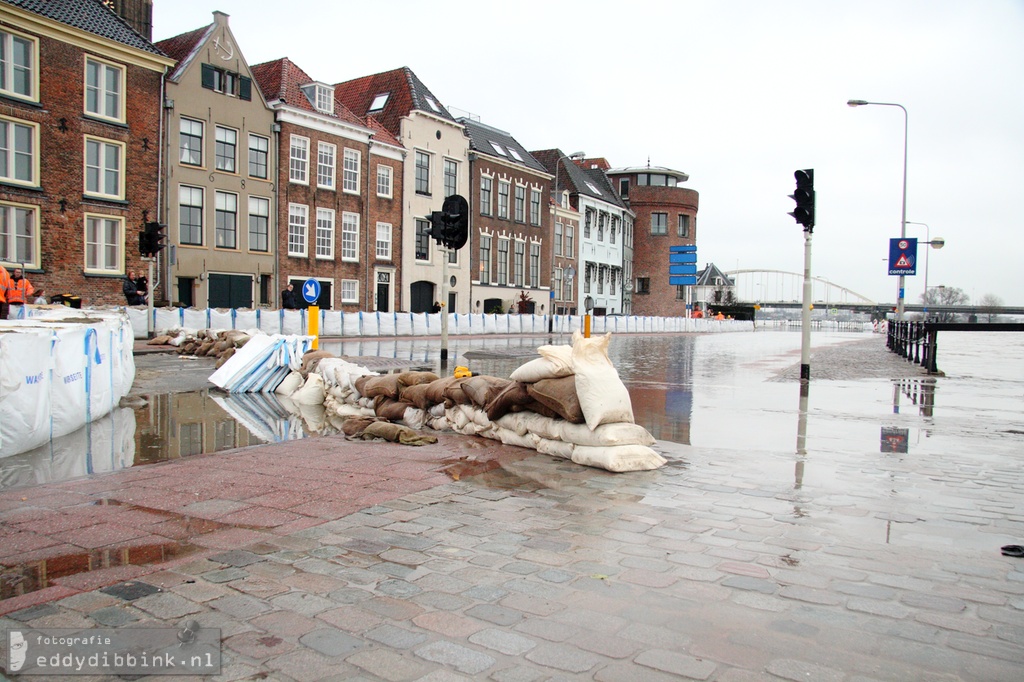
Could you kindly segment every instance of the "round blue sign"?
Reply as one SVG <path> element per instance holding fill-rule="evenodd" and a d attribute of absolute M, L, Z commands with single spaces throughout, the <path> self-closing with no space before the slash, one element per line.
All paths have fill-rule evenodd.
<path fill-rule="evenodd" d="M 317 301 L 321 292 L 321 287 L 318 281 L 312 278 L 308 278 L 302 287 L 302 294 L 305 301 L 311 304 Z"/>

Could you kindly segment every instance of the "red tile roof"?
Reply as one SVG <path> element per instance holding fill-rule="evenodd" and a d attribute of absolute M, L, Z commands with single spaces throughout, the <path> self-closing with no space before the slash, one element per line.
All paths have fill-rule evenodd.
<path fill-rule="evenodd" d="M 401 68 L 356 79 L 335 85 L 335 94 L 350 110 L 359 115 L 375 119 L 388 131 L 397 138 L 401 135 L 400 126 L 401 119 L 409 114 L 414 109 L 413 90 L 409 75 L 410 71 L 406 66 Z M 382 110 L 371 113 L 368 110 L 376 96 L 385 93 L 390 93 L 387 102 Z"/>
<path fill-rule="evenodd" d="M 183 60 L 188 57 L 209 31 L 212 24 L 155 43 L 157 48 L 179 63 Z"/>
<path fill-rule="evenodd" d="M 286 57 L 250 67 L 253 76 L 268 102 L 279 100 L 290 106 L 325 115 L 317 111 L 300 87 L 315 81 L 304 71 Z M 338 99 L 336 89 L 335 94 L 335 105 L 333 117 L 358 126 L 365 127 L 365 122 L 346 107 L 344 103 Z"/>

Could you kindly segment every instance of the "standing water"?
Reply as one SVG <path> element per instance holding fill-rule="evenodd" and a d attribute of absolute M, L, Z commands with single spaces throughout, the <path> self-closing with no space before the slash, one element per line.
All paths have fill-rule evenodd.
<path fill-rule="evenodd" d="M 926 377 L 911 366 L 897 376 L 874 377 L 862 367 L 839 367 L 839 379 L 828 379 L 812 361 L 810 392 L 802 411 L 797 381 L 784 379 L 800 361 L 800 333 L 796 331 L 689 335 L 614 335 L 608 352 L 631 396 L 635 419 L 659 440 L 684 445 L 762 452 L 801 452 L 809 456 L 820 450 L 860 453 L 885 451 L 944 456 L 950 452 L 972 452 L 975 460 L 990 458 L 991 465 L 1019 450 L 1024 438 L 1024 337 L 1018 334 L 944 333 L 940 336 L 939 364 L 946 377 Z M 0 459 L 0 489 L 16 488 L 165 460 L 317 435 L 308 428 L 316 415 L 293 414 L 273 395 L 230 395 L 214 390 L 146 395 L 148 405 L 135 409 L 121 408 L 85 428 L 36 450 Z M 535 355 L 537 345 L 569 342 L 568 337 L 518 337 L 450 339 L 448 371 L 465 364 L 477 373 L 503 377 Z M 441 374 L 438 338 L 394 340 L 322 340 L 320 347 L 338 355 L 392 358 L 403 366 L 430 369 Z M 872 343 L 868 362 L 893 363 L 880 336 L 862 333 L 816 332 L 811 342 L 815 350 L 850 342 Z M 977 443 L 984 441 L 986 454 L 977 453 Z"/>

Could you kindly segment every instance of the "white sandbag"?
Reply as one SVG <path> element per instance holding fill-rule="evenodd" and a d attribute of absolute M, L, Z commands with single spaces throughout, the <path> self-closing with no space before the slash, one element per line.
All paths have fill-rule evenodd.
<path fill-rule="evenodd" d="M 561 424 L 565 422 L 540 415 L 533 412 L 525 411 L 514 413 L 508 413 L 500 418 L 495 422 L 501 427 L 513 430 L 522 435 L 533 433 L 542 438 L 554 440 L 561 439 Z M 585 425 L 578 425 L 585 429 Z"/>
<path fill-rule="evenodd" d="M 572 358 L 577 394 L 587 426 L 592 430 L 605 423 L 627 422 L 631 424 L 634 420 L 630 397 L 628 391 L 620 379 L 608 356 L 607 350 L 611 337 L 610 333 L 600 337 L 585 338 L 578 332 L 574 332 Z"/>
<path fill-rule="evenodd" d="M 564 377 L 574 373 L 571 354 L 572 350 L 571 346 L 543 346 L 537 349 L 541 357 L 528 361 L 519 367 L 510 374 L 510 379 L 527 383 L 534 383 L 543 379 Z"/>
<path fill-rule="evenodd" d="M 277 387 L 274 392 L 281 395 L 289 396 L 303 386 L 304 380 L 301 373 L 297 371 L 292 371 L 285 377 Z"/>
<path fill-rule="evenodd" d="M 431 417 L 436 418 L 446 417 L 446 410 L 445 406 L 443 402 L 436 404 L 432 406 L 428 412 Z"/>
<path fill-rule="evenodd" d="M 651 446 L 657 441 L 643 426 L 629 423 L 616 423 L 602 424 L 592 431 L 584 424 L 574 424 L 560 420 L 556 422 L 557 436 L 560 440 L 580 445 L 596 447 L 635 444 Z"/>
<path fill-rule="evenodd" d="M 426 411 L 415 407 L 410 407 L 405 410 L 403 418 L 398 422 L 415 430 L 420 430 L 422 429 L 427 417 Z"/>
<path fill-rule="evenodd" d="M 571 459 L 574 463 L 603 469 L 614 472 L 620 472 L 650 470 L 658 468 L 667 462 L 663 457 L 649 447 L 640 445 L 628 445 L 595 447 L 578 445 L 573 448 Z"/>
<path fill-rule="evenodd" d="M 426 421 L 426 425 L 432 429 L 438 431 L 448 431 L 453 430 L 451 425 L 446 416 L 430 416 Z"/>
<path fill-rule="evenodd" d="M 540 453 L 571 460 L 575 445 L 570 443 L 542 438 L 537 438 L 537 445 L 536 449 Z"/>
<path fill-rule="evenodd" d="M 461 409 L 468 419 L 483 428 L 492 428 L 494 425 L 487 416 L 485 411 L 473 405 L 463 404 L 455 406 Z"/>
<path fill-rule="evenodd" d="M 506 445 L 512 445 L 536 450 L 539 437 L 532 434 L 520 435 L 515 431 L 494 426 L 493 431 L 501 442 Z"/>
<path fill-rule="evenodd" d="M 296 391 L 289 396 L 293 401 L 300 405 L 323 405 L 325 398 L 325 394 L 323 378 L 319 374 L 311 373 L 307 377 L 305 383 Z"/>

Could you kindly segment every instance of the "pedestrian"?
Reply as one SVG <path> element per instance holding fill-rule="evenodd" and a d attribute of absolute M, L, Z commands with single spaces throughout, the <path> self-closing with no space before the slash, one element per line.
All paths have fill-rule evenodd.
<path fill-rule="evenodd" d="M 31 299 L 34 289 L 28 279 L 23 276 L 23 270 L 20 268 L 14 268 L 7 293 L 7 304 L 23 305 Z"/>
<path fill-rule="evenodd" d="M 129 271 L 123 282 L 122 289 L 125 296 L 127 304 L 132 306 L 137 305 L 141 305 L 145 303 L 144 292 L 138 289 L 137 277 L 135 271 Z"/>
<path fill-rule="evenodd" d="M 148 278 L 144 275 L 140 275 L 136 280 L 136 287 L 143 299 L 142 303 L 144 304 L 148 302 Z"/>
<path fill-rule="evenodd" d="M 441 313 L 441 306 L 439 302 L 435 301 L 431 309 L 431 313 L 437 314 L 436 313 Z"/>
<path fill-rule="evenodd" d="M 36 297 L 34 301 L 34 305 L 47 305 L 48 302 L 45 296 L 42 295 L 44 290 L 40 288 L 35 290 L 34 294 Z"/>
<path fill-rule="evenodd" d="M 0 265 L 0 319 L 8 319 L 9 306 L 7 297 L 8 291 L 12 285 L 10 275 L 4 266 Z"/>
<path fill-rule="evenodd" d="M 285 289 L 281 293 L 281 300 L 282 308 L 287 309 L 298 309 L 297 299 L 293 288 L 293 284 L 288 283 Z"/>

